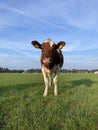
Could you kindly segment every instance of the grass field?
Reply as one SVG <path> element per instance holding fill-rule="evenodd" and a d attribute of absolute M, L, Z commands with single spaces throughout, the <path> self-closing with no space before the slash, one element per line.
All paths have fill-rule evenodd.
<path fill-rule="evenodd" d="M 42 74 L 17 74 L 1 73 L 0 76 L 0 130 L 98 130 L 98 75 L 90 74 L 80 74 L 68 73 L 70 74 L 64 73 L 60 74 L 59 79 L 59 94 L 57 97 L 53 96 L 53 87 L 49 88 L 49 93 L 48 97 L 42 97 L 44 89 L 44 85 L 43 78 Z"/>

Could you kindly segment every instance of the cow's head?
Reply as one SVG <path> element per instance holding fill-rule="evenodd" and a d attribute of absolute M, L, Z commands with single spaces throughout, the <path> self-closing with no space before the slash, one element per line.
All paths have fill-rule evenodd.
<path fill-rule="evenodd" d="M 58 50 L 56 49 L 61 50 L 63 48 L 66 43 L 63 41 L 61 41 L 57 44 L 56 44 L 50 39 L 45 40 L 41 45 L 38 41 L 33 41 L 31 42 L 34 47 L 42 50 L 42 56 L 41 56 L 43 60 L 42 62 L 45 64 L 48 64 L 52 62 L 54 56 L 56 51 Z"/>

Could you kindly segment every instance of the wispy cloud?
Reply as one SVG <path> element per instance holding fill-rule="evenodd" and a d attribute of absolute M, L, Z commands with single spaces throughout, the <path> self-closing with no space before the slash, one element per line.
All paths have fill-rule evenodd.
<path fill-rule="evenodd" d="M 22 43 L 11 41 L 0 40 L 0 49 L 7 49 L 20 50 L 25 49 L 27 47 L 25 43 Z"/>
<path fill-rule="evenodd" d="M 65 1 L 49 1 L 45 2 L 44 0 L 40 2 L 40 4 L 37 3 L 39 2 L 35 2 L 35 4 L 30 3 L 28 6 L 29 6 L 29 10 L 26 9 L 26 5 L 27 6 L 24 2 L 24 7 L 25 8 L 21 9 L 17 7 L 13 7 L 5 3 L 0 3 L 0 8 L 2 8 L 9 11 L 16 13 L 20 15 L 22 15 L 31 19 L 37 20 L 44 23 L 54 27 L 57 28 L 61 29 L 66 30 L 66 26 L 63 24 L 68 24 L 68 25 L 82 29 L 93 29 L 97 30 L 98 26 L 97 24 L 98 22 L 98 17 L 97 12 L 98 10 L 96 5 L 98 4 L 97 0 L 91 1 L 90 2 L 87 0 L 88 1 L 80 0 L 81 1 L 76 0 L 72 1 L 73 0 Z M 59 21 L 59 23 L 64 23 L 62 24 L 57 24 L 57 21 Z M 47 5 L 49 6 L 46 6 Z"/>
<path fill-rule="evenodd" d="M 61 14 L 62 16 L 68 23 L 69 24 L 73 26 L 84 30 L 87 29 L 96 29 L 96 27 L 98 28 L 97 24 L 98 20 L 98 16 L 97 14 L 98 8 L 96 8 L 96 6 L 98 3 L 98 1 L 94 0 L 94 1 L 85 0 L 87 1 L 82 0 L 78 1 L 79 0 L 73 0 L 75 1 L 70 0 L 65 6 L 67 6 L 67 11 Z"/>
<path fill-rule="evenodd" d="M 20 59 L 25 58 L 23 57 L 28 58 L 35 58 L 33 57 L 39 58 L 40 52 L 40 50 L 37 50 L 34 48 L 33 47 L 31 44 L 25 43 L 16 42 L 12 41 L 8 41 L 0 40 L 0 50 L 2 50 L 0 53 L 0 57 L 8 57 L 9 60 L 9 57 L 13 59 L 14 58 L 18 57 Z"/>
<path fill-rule="evenodd" d="M 17 8 L 13 7 L 10 6 L 4 3 L 1 3 L 0 6 L 2 8 L 12 12 L 16 13 L 20 15 L 22 15 L 31 19 L 34 19 L 40 22 L 42 22 L 49 25 L 54 27 L 57 28 L 61 29 L 66 30 L 66 27 L 62 25 L 53 23 L 53 21 L 52 23 L 50 19 L 50 21 L 42 17 L 35 15 L 37 14 L 33 15 L 35 14 L 32 15 L 27 13 L 27 12 Z"/>
<path fill-rule="evenodd" d="M 9 6 L 5 3 L 0 3 L 0 8 L 8 10 L 22 15 L 28 16 L 26 13 L 16 8 Z"/>
<path fill-rule="evenodd" d="M 40 67 L 40 63 L 39 56 L 41 54 L 37 54 L 33 47 L 29 48 L 31 47 L 27 44 L 26 45 L 24 44 L 13 42 L 2 41 L 2 44 L 0 44 L 0 66 L 3 67 L 7 67 L 11 69 L 25 69 L 34 68 L 38 68 Z"/>

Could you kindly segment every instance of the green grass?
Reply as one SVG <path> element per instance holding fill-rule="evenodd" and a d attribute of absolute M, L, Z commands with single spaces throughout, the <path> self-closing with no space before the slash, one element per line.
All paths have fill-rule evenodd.
<path fill-rule="evenodd" d="M 49 88 L 49 95 L 46 97 L 42 97 L 44 89 L 44 83 L 42 74 L 11 74 L 7 73 L 3 74 L 4 73 L 0 74 L 0 130 L 98 130 L 98 76 L 93 74 L 70 74 L 72 73 L 66 74 L 60 74 L 59 79 L 59 95 L 55 97 L 54 95 L 53 97 L 53 87 Z"/>

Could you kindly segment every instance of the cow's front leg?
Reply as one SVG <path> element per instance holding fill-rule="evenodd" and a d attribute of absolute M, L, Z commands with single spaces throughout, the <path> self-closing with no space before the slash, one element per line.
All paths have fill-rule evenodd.
<path fill-rule="evenodd" d="M 48 88 L 49 82 L 48 81 L 48 77 L 46 77 L 48 76 L 44 77 L 45 87 L 44 94 L 43 95 L 44 97 L 48 95 Z"/>
<path fill-rule="evenodd" d="M 44 97 L 48 95 L 48 92 L 49 82 L 47 74 L 44 70 L 43 68 L 42 71 L 44 79 L 45 87 L 45 88 L 43 96 L 44 96 Z"/>
<path fill-rule="evenodd" d="M 54 84 L 54 95 L 57 96 L 58 94 L 58 74 L 56 74 L 53 80 Z"/>
<path fill-rule="evenodd" d="M 50 88 L 52 84 L 51 80 L 52 82 L 52 75 L 50 74 L 48 74 L 49 82 L 49 86 Z"/>

